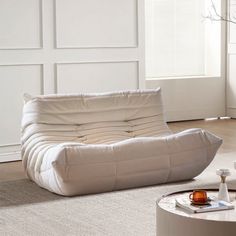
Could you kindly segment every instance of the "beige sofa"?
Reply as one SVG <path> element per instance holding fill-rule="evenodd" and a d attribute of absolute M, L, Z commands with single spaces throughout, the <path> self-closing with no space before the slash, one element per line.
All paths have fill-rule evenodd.
<path fill-rule="evenodd" d="M 173 135 L 163 118 L 163 113 L 160 88 L 155 90 L 129 91 L 99 94 L 67 95 L 52 95 L 33 97 L 26 96 L 22 121 L 22 156 L 23 164 L 29 178 L 36 182 L 39 186 L 61 195 L 69 196 L 101 192 L 184 180 L 193 178 L 199 174 L 210 164 L 223 140 L 202 129 L 191 129 Z"/>

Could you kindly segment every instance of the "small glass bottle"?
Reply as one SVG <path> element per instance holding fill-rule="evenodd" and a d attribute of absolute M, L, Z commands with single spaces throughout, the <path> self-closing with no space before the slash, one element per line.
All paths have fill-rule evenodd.
<path fill-rule="evenodd" d="M 226 177 L 229 176 L 230 176 L 230 170 L 228 169 L 218 169 L 215 173 L 221 177 L 221 182 L 219 188 L 218 199 L 221 200 L 228 202 L 230 202 L 230 200 L 227 186 L 226 181 Z"/>

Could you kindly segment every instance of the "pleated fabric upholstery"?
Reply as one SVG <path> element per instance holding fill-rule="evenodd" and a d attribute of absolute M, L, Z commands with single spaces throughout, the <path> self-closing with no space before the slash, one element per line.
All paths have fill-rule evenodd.
<path fill-rule="evenodd" d="M 56 95 L 51 95 L 32 97 L 27 96 L 23 110 L 22 127 L 22 158 L 24 167 L 29 177 L 39 185 L 55 193 L 68 196 L 108 191 L 188 179 L 192 178 L 201 173 L 214 157 L 223 140 L 208 132 L 200 129 L 192 129 L 176 134 L 172 134 L 164 120 L 160 88 L 155 90 L 131 91 L 98 94 Z"/>

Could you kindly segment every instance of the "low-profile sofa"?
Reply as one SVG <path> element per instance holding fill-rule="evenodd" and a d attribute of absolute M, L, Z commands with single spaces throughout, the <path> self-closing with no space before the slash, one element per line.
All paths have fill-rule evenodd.
<path fill-rule="evenodd" d="M 175 134 L 171 132 L 163 118 L 163 113 L 160 88 L 155 90 L 131 91 L 97 94 L 67 95 L 51 95 L 32 97 L 26 96 L 23 110 L 22 129 L 22 156 L 23 164 L 29 178 L 34 181 L 40 186 L 58 194 L 68 196 L 102 192 L 142 186 L 152 185 L 189 179 L 193 178 L 202 172 L 212 160 L 222 142 L 220 138 L 202 129 L 191 129 Z"/>

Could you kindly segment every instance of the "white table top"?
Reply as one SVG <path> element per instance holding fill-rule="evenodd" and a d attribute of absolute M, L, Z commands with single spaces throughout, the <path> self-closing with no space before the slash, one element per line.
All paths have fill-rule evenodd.
<path fill-rule="evenodd" d="M 189 196 L 189 194 L 193 191 L 187 191 L 187 192 L 172 194 L 162 198 L 159 202 L 157 202 L 158 206 L 164 210 L 165 210 L 171 213 L 179 215 L 185 217 L 189 217 L 193 219 L 197 219 L 226 222 L 235 222 L 236 224 L 236 191 L 229 191 L 229 192 L 231 203 L 235 205 L 235 209 L 229 210 L 219 211 L 200 213 L 189 213 L 178 207 L 176 207 L 175 203 L 175 199 L 181 196 Z M 217 196 L 218 192 L 216 191 L 207 191 L 208 197 L 213 196 Z"/>

